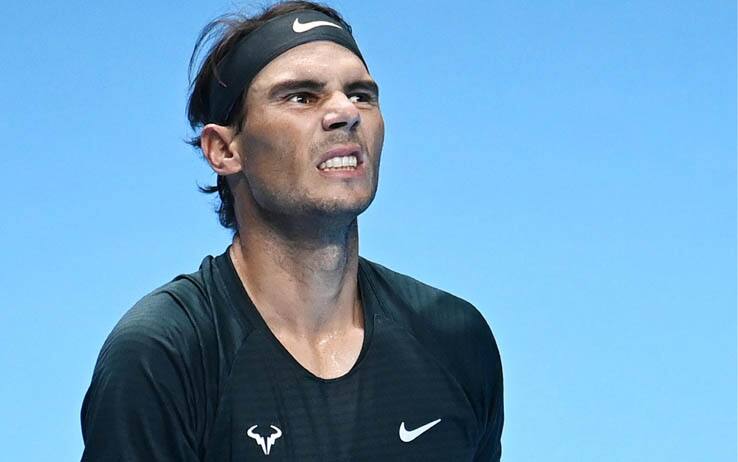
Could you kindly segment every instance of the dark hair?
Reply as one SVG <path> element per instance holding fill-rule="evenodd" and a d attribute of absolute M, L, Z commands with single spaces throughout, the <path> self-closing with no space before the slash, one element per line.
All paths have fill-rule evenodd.
<path fill-rule="evenodd" d="M 327 6 L 308 1 L 283 1 L 264 8 L 257 15 L 247 16 L 240 13 L 231 13 L 218 17 L 205 26 L 198 37 L 189 62 L 190 92 L 187 107 L 187 115 L 191 128 L 199 132 L 187 143 L 200 150 L 201 134 L 199 130 L 205 125 L 214 121 L 209 109 L 208 89 L 211 81 L 218 79 L 217 66 L 221 59 L 243 38 L 269 20 L 280 15 L 302 10 L 316 10 L 336 19 L 351 34 L 351 28 L 337 11 Z M 225 177 L 219 174 L 215 186 L 198 186 L 199 191 L 208 194 L 218 192 L 220 203 L 215 209 L 221 225 L 232 230 L 235 236 L 239 231 L 234 208 L 234 198 Z M 241 101 L 228 117 L 226 124 L 240 133 L 246 116 L 245 107 L 246 88 L 241 95 Z M 200 63 L 193 80 L 193 72 L 199 57 L 207 49 L 206 56 Z"/>

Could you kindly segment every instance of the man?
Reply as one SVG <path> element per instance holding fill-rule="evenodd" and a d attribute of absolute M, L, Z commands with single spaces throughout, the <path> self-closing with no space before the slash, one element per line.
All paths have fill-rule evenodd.
<path fill-rule="evenodd" d="M 197 272 L 181 276 L 143 297 L 118 323 L 103 346 L 82 408 L 83 460 L 166 461 L 432 461 L 499 461 L 503 420 L 502 372 L 498 349 L 488 325 L 478 311 L 467 302 L 358 256 L 357 216 L 369 206 L 376 192 L 384 130 L 377 89 L 347 24 L 334 10 L 307 2 L 289 2 L 273 6 L 256 18 L 223 19 L 206 28 L 194 52 L 215 33 L 216 41 L 197 73 L 187 111 L 194 129 L 201 129 L 197 142 L 213 170 L 218 174 L 219 212 L 222 224 L 235 230 L 232 243 L 219 257 L 206 256 Z"/>

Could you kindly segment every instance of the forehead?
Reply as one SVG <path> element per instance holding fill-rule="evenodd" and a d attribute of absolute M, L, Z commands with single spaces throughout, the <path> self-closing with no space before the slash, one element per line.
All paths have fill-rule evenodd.
<path fill-rule="evenodd" d="M 371 78 L 361 59 L 349 50 L 338 44 L 327 41 L 316 41 L 297 46 L 280 55 L 263 68 L 253 80 L 248 93 L 261 91 L 280 81 L 288 79 L 312 79 L 320 81 L 329 81 L 335 78 L 342 81 L 351 80 L 367 80 Z"/>

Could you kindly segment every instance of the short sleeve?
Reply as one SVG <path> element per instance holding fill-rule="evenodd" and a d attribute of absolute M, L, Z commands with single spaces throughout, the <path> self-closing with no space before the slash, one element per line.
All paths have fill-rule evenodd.
<path fill-rule="evenodd" d="M 482 356 L 484 376 L 483 381 L 485 385 L 484 398 L 485 415 L 486 421 L 484 431 L 478 445 L 473 462 L 498 462 L 501 458 L 501 441 L 504 419 L 503 375 L 500 354 L 495 340 L 489 327 L 485 322 L 484 336 L 481 342 L 484 346 L 484 352 Z"/>
<path fill-rule="evenodd" d="M 193 462 L 198 460 L 197 415 L 197 394 L 193 387 L 193 372 L 188 355 L 196 354 L 186 340 L 192 337 L 192 329 L 186 318 L 166 293 L 146 296 L 122 318 L 104 344 L 97 361 L 90 386 L 85 396 L 81 413 L 82 432 L 85 446 L 81 461 L 166 461 Z"/>

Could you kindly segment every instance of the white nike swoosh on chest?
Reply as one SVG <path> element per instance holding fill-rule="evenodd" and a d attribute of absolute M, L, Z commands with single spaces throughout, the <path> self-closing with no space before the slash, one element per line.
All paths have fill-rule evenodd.
<path fill-rule="evenodd" d="M 404 442 L 408 442 L 412 441 L 438 423 L 442 420 L 440 419 L 435 420 L 413 430 L 407 430 L 405 427 L 404 421 L 400 424 L 399 433 L 400 439 Z"/>
<path fill-rule="evenodd" d="M 317 27 L 324 26 L 329 26 L 338 28 L 342 27 L 338 25 L 327 21 L 316 21 L 305 23 L 300 23 L 299 18 L 296 18 L 292 26 L 293 31 L 297 33 L 302 33 Z"/>

